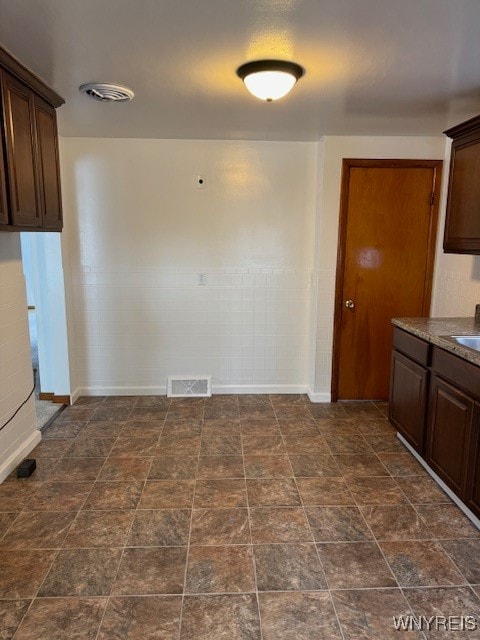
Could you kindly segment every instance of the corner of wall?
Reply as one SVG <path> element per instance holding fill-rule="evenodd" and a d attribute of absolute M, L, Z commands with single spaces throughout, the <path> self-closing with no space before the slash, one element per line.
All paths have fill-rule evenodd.
<path fill-rule="evenodd" d="M 23 274 L 19 233 L 0 233 L 0 323 L 4 340 L 0 345 L 0 359 L 2 366 L 0 373 L 0 425 L 4 425 L 14 416 L 12 420 L 0 432 L 0 482 L 11 472 L 18 462 L 32 450 L 41 438 L 40 432 L 36 430 L 36 421 L 34 401 L 32 397 L 22 406 L 32 389 L 33 378 L 32 373 L 25 280 Z"/>

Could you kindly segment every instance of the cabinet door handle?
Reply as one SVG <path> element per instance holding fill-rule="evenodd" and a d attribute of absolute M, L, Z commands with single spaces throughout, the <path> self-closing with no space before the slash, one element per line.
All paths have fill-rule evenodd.
<path fill-rule="evenodd" d="M 349 309 L 353 309 L 355 308 L 355 304 L 354 301 L 349 299 L 345 301 L 345 307 Z"/>

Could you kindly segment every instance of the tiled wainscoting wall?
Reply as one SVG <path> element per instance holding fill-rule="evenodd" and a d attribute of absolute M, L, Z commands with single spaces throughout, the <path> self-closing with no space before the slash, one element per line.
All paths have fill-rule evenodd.
<path fill-rule="evenodd" d="M 476 262 L 480 262 L 480 259 L 472 256 L 463 256 L 459 259 L 467 260 L 472 263 L 470 267 L 464 270 L 459 269 L 454 271 L 443 269 L 439 270 L 437 275 L 434 307 L 432 315 L 443 317 L 454 317 L 473 316 L 475 312 L 475 305 L 480 302 L 480 267 L 476 269 Z"/>
<path fill-rule="evenodd" d="M 331 374 L 332 360 L 334 304 L 335 300 L 335 270 L 322 270 L 317 273 L 316 280 L 317 297 L 316 302 L 316 326 L 312 330 L 314 338 L 314 343 L 312 351 L 312 357 L 315 361 L 315 366 L 311 376 L 311 385 L 314 391 L 311 395 L 312 400 L 318 402 L 330 401 Z"/>
<path fill-rule="evenodd" d="M 226 268 L 222 269 L 155 270 L 151 269 L 112 269 L 88 267 L 72 274 L 75 324 L 77 374 L 81 394 L 109 393 L 114 394 L 164 392 L 168 375 L 211 375 L 214 391 L 306 392 L 309 368 L 309 335 L 311 322 L 312 272 L 307 270 Z M 199 285 L 199 274 L 205 274 L 207 284 Z"/>
<path fill-rule="evenodd" d="M 0 243 L 0 427 L 10 418 L 32 389 L 33 382 L 28 325 L 26 293 L 21 261 L 18 234 L 1 234 Z M 32 397 L 7 426 L 0 431 L 0 483 L 17 463 L 33 448 L 40 438 L 36 430 L 34 401 Z"/>

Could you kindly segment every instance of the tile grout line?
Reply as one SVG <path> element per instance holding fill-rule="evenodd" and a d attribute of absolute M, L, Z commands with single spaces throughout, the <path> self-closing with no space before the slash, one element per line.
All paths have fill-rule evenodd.
<path fill-rule="evenodd" d="M 452 587 L 467 586 L 470 590 L 476 597 L 480 599 L 480 597 L 472 588 L 472 586 L 469 580 L 467 580 L 465 575 L 458 565 L 441 543 L 441 541 L 458 540 L 478 540 L 478 537 L 474 538 L 438 538 L 434 536 L 432 531 L 433 541 L 438 544 L 441 548 L 443 552 L 453 565 L 455 568 L 465 581 L 465 585 L 449 585 Z M 421 514 L 416 507 L 412 502 L 411 505 L 420 519 L 425 525 L 430 532 L 428 525 L 424 520 Z M 454 504 L 452 500 L 451 504 Z"/>
<path fill-rule="evenodd" d="M 380 545 L 379 541 L 375 535 L 373 530 L 360 508 L 357 506 L 359 512 L 372 536 L 372 540 L 376 542 L 375 543 L 382 556 L 385 563 L 389 571 L 408 607 L 412 614 L 414 614 L 409 602 L 406 597 L 402 590 L 401 586 L 396 577 L 389 562 L 388 561 L 383 550 Z M 422 635 L 425 639 L 423 632 L 422 631 Z M 388 475 L 391 477 L 390 472 Z M 381 461 L 377 455 L 377 458 Z M 347 481 L 347 487 L 348 485 L 348 479 Z"/>
<path fill-rule="evenodd" d="M 354 499 L 359 513 L 372 536 L 372 541 L 374 541 L 382 556 L 397 586 L 409 608 L 412 613 L 414 613 L 405 595 L 402 590 L 400 585 L 390 565 L 387 560 L 378 540 L 360 508 L 356 499 L 352 494 L 353 499 Z M 325 576 L 329 590 L 331 600 L 339 625 L 342 637 L 345 638 L 344 633 L 331 591 L 332 591 L 327 576 Z M 373 447 L 372 449 L 375 455 L 386 469 Z M 348 478 L 342 472 L 342 476 L 346 482 L 348 488 Z M 321 563 L 321 559 L 317 543 L 316 546 L 317 554 Z M 391 477 L 391 475 L 386 468 L 389 477 Z M 365 477 L 372 477 L 370 476 L 362 476 Z M 352 586 L 350 589 L 344 589 L 349 590 L 353 588 Z M 381 590 L 381 587 L 377 588 Z M 369 590 L 366 587 L 365 590 Z"/>
<path fill-rule="evenodd" d="M 331 591 L 330 587 L 323 563 L 319 553 L 318 546 L 316 542 L 314 533 L 309 520 L 302 495 L 298 487 L 297 478 L 293 472 L 293 468 L 292 466 L 293 479 L 305 517 L 313 542 L 313 546 L 321 568 L 327 589 L 329 600 L 333 610 L 338 627 L 339 632 L 342 640 L 346 640 L 344 633 Z M 286 446 L 287 443 L 282 432 L 282 438 Z M 327 447 L 330 449 L 327 441 Z"/>
<path fill-rule="evenodd" d="M 111 597 L 112 591 L 114 587 L 125 552 L 126 546 L 135 520 L 135 516 L 145 485 L 145 480 L 136 506 L 134 512 L 128 531 L 125 536 L 123 547 L 120 554 L 116 570 L 111 582 L 110 587 L 106 596 L 105 604 L 100 621 L 97 628 L 97 632 L 95 636 L 95 640 L 98 640 L 99 635 L 107 612 Z M 99 477 L 106 463 L 107 458 L 102 468 L 97 475 L 97 479 Z M 128 419 L 124 421 L 121 432 L 122 432 Z M 151 465 L 154 463 L 152 458 L 149 469 L 147 472 L 147 478 Z M 129 417 L 133 410 L 133 406 L 128 415 Z M 138 403 L 138 398 L 134 405 L 135 407 Z"/>
<path fill-rule="evenodd" d="M 244 481 L 246 501 L 247 511 L 247 520 L 249 529 L 250 541 L 250 546 L 252 557 L 252 563 L 254 582 L 255 596 L 257 607 L 259 626 L 260 640 L 263 640 L 262 619 L 260 605 L 260 601 L 258 589 L 257 571 L 256 560 L 254 550 L 252 530 L 252 524 L 250 514 L 250 505 L 248 493 L 248 487 L 245 460 L 245 455 L 244 446 L 241 428 L 241 418 L 240 421 L 240 437 L 242 461 L 244 476 Z"/>
<path fill-rule="evenodd" d="M 109 591 L 106 597 L 105 604 L 97 629 L 97 632 L 95 636 L 95 640 L 97 640 L 99 636 L 101 628 L 103 624 L 110 601 L 111 593 L 118 575 L 118 574 L 128 540 L 135 517 L 136 510 L 135 508 L 134 513 L 129 529 L 128 533 L 126 534 L 124 544 L 120 554 L 117 566 L 115 573 L 111 582 Z M 99 477 L 106 463 L 107 457 L 104 464 L 97 475 L 97 479 Z M 126 420 L 122 428 L 121 433 L 125 427 Z M 143 491 L 143 487 L 140 495 L 139 502 Z M 138 402 L 138 399 L 135 404 L 135 406 Z M 129 414 L 131 414 L 131 410 Z"/>
<path fill-rule="evenodd" d="M 243 445 L 243 440 L 241 436 L 242 456 L 244 472 L 244 479 L 246 492 L 247 508 L 248 519 L 250 531 L 252 553 L 254 565 L 254 573 L 256 586 L 257 604 L 258 602 L 258 588 L 256 570 L 255 559 L 255 555 L 253 552 L 255 545 L 253 545 L 253 540 L 251 536 L 250 506 L 249 504 L 247 482 L 245 466 L 245 453 Z M 459 586 L 468 588 L 471 593 L 478 597 L 476 593 L 473 590 L 472 586 L 467 580 L 465 585 L 434 585 L 415 587 L 400 587 L 398 580 L 394 576 L 395 582 L 397 583 L 400 590 L 408 605 L 410 610 L 412 610 L 404 592 L 404 590 L 412 589 L 416 588 L 423 589 L 446 588 L 449 587 L 454 588 Z M 106 462 L 108 455 L 107 455 L 101 468 L 97 474 L 96 478 L 91 482 L 91 487 L 88 493 L 84 499 L 82 505 L 77 511 L 77 513 L 75 517 L 70 524 L 67 530 L 65 538 L 68 537 L 70 531 L 77 519 L 80 513 L 84 511 L 84 507 L 87 501 L 93 490 L 95 485 L 98 481 L 98 477 Z M 393 476 L 388 469 L 387 477 L 391 477 L 399 488 L 401 492 L 405 497 L 408 505 L 414 509 L 423 524 L 423 519 L 420 513 L 420 511 L 416 508 L 420 505 L 415 505 L 402 488 L 399 484 L 397 480 L 398 476 Z M 313 535 L 313 530 L 311 530 L 311 526 L 307 516 L 306 515 L 306 508 L 302 497 L 298 488 L 297 477 L 293 473 L 292 477 L 298 493 L 303 510 L 308 525 Z M 377 507 L 378 506 L 399 506 L 394 504 L 378 505 L 361 505 L 355 497 L 353 497 L 357 510 L 358 508 L 363 518 L 365 521 L 365 517 L 362 512 L 360 507 L 365 506 Z M 28 513 L 26 504 L 21 511 L 16 514 L 14 519 L 7 529 L 2 537 L 2 540 L 7 533 L 17 520 L 20 515 L 24 513 Z M 188 564 L 188 554 L 190 547 L 190 540 L 189 540 L 187 552 L 187 558 L 185 571 L 184 584 L 184 592 L 182 596 L 182 607 L 181 614 L 183 614 L 183 601 L 185 596 L 186 584 L 186 579 Z M 380 545 L 379 539 L 374 535 L 372 530 L 373 539 L 376 543 L 380 550 L 384 559 L 393 575 L 393 572 Z M 350 589 L 331 589 L 328 585 L 328 581 L 325 576 L 327 584 L 327 590 L 329 591 L 333 606 L 338 620 L 338 616 L 334 605 L 333 600 L 331 593 L 333 591 L 337 591 L 348 590 Z M 443 551 L 446 556 L 457 570 L 462 577 L 464 577 L 463 574 L 457 566 L 455 562 L 444 549 Z M 16 634 L 22 623 L 24 619 L 31 607 L 34 601 L 38 596 L 38 591 L 36 596 L 34 596 L 24 616 L 20 622 L 15 633 Z M 134 517 L 130 526 L 129 532 L 125 539 L 125 543 L 123 546 L 122 557 L 127 547 L 129 535 L 134 521 Z M 429 541 L 439 544 L 441 540 L 448 540 L 453 538 L 438 538 L 432 535 L 432 537 Z M 101 627 L 102 623 L 108 604 L 110 596 L 107 596 L 107 599 L 103 615 L 102 620 L 99 625 L 97 632 L 97 638 Z M 192 511 L 190 521 L 189 539 L 191 537 L 191 533 L 193 510 L 193 506 L 194 502 L 192 502 Z M 380 461 L 381 464 L 383 464 L 382 458 L 376 450 L 373 450 L 373 452 Z M 42 583 L 39 588 L 40 590 L 46 578 L 50 573 L 51 569 L 51 565 Z M 473 537 L 471 538 L 462 538 L 459 540 L 478 540 L 478 537 Z M 147 480 L 144 479 L 141 494 L 142 496 L 143 494 Z M 135 509 L 135 514 L 137 511 L 141 511 L 138 506 L 140 503 L 141 495 Z M 150 458 L 150 462 L 149 471 L 151 468 L 153 463 L 154 457 Z M 81 430 L 76 438 L 72 439 L 72 444 L 67 451 L 70 449 L 74 442 L 81 433 Z M 285 441 L 285 436 L 280 430 L 280 434 L 282 441 Z M 318 547 L 314 536 L 312 536 L 317 550 L 317 557 L 318 555 Z M 43 486 L 51 482 L 48 478 L 43 482 Z M 197 469 L 198 467 L 198 460 L 201 456 L 201 451 L 200 449 L 197 459 Z M 361 588 L 358 590 L 372 590 L 377 588 L 370 588 Z M 60 551 L 60 549 L 56 549 L 57 553 L 55 557 L 52 561 L 52 565 L 55 559 Z M 66 451 L 57 461 L 57 462 L 64 458 L 65 458 Z M 364 431 L 360 432 L 360 436 L 365 439 Z M 89 482 L 91 481 L 75 480 L 72 482 Z M 195 495 L 195 491 L 197 480 L 195 477 L 194 497 Z M 275 418 L 278 426 L 278 419 L 275 411 Z M 39 490 L 42 488 L 38 488 L 33 494 L 32 499 L 35 494 Z M 110 591 L 112 590 L 115 579 L 114 577 Z M 290 458 L 287 450 L 287 454 L 290 465 L 291 466 Z M 346 505 L 327 505 L 330 506 L 337 506 L 341 507 Z M 431 533 L 427 524 L 425 524 L 427 530 Z M 345 541 L 346 544 L 354 542 L 355 541 Z M 340 624 L 340 630 L 343 636 L 343 630 Z M 368 528 L 371 530 L 370 525 L 366 522 Z M 382 478 L 387 476 L 373 476 Z M 181 624 L 179 628 L 179 633 L 181 633 Z M 323 564 L 321 563 L 321 559 L 319 558 L 321 565 L 323 569 Z M 116 439 L 121 436 L 121 431 Z M 371 476 L 359 476 L 362 477 L 373 477 Z M 396 587 L 389 587 L 392 589 L 396 589 Z M 342 476 L 345 480 L 345 477 L 342 472 Z M 125 421 L 123 421 L 124 427 L 125 429 Z M 149 474 L 147 470 L 147 479 Z M 436 504 L 434 503 L 425 503 L 428 504 Z M 119 566 L 117 569 L 117 575 L 118 573 Z M 288 505 L 284 505 L 286 509 Z M 120 559 L 119 565 L 120 567 L 121 557 Z M 103 596 L 101 596 L 95 596 L 99 598 Z M 21 600 L 25 598 L 17 598 Z M 130 414 L 133 409 L 133 407 L 130 411 Z M 407 476 L 410 477 L 417 477 L 415 476 Z M 324 435 L 322 432 L 321 434 L 323 437 Z M 73 597 L 79 597 L 77 596 L 70 596 Z M 333 417 L 332 420 L 336 420 Z M 340 452 L 338 455 L 342 455 Z M 310 475 L 305 477 L 311 477 Z M 37 512 L 41 514 L 41 511 Z M 398 542 L 404 542 L 402 540 Z M 277 544 L 283 544 L 282 542 Z M 382 589 L 380 586 L 378 589 Z M 167 595 L 166 593 L 161 595 Z M 204 595 L 203 593 L 198 595 Z M 113 449 L 114 444 L 112 444 Z M 289 593 L 290 591 L 285 592 Z M 294 418 L 290 418 L 293 420 Z M 369 446 L 371 446 L 369 442 Z M 367 455 L 371 455 L 370 453 Z M 333 543 L 334 541 L 330 541 Z M 347 481 L 348 484 L 348 478 Z M 259 613 L 260 616 L 260 610 Z"/>
<path fill-rule="evenodd" d="M 298 488 L 296 476 L 295 481 L 302 505 L 305 511 L 306 518 L 311 531 L 315 546 L 315 552 L 322 568 L 326 583 L 330 600 L 337 622 L 341 637 L 346 640 L 344 630 L 335 603 L 330 585 L 319 550 L 319 545 L 315 539 L 315 535 L 311 526 L 307 514 L 302 496 Z M 348 486 L 348 481 L 342 473 L 341 477 L 342 477 L 350 494 L 354 500 L 355 500 Z M 334 453 L 326 439 L 328 448 L 329 448 L 334 458 L 335 458 Z M 337 465 L 336 459 L 335 462 Z M 341 472 L 340 467 L 339 470 Z"/>
<path fill-rule="evenodd" d="M 184 610 L 187 585 L 188 564 L 190 552 L 190 548 L 192 531 L 194 507 L 196 492 L 198 470 L 200 461 L 202 443 L 202 439 L 205 410 L 205 406 L 203 403 L 203 410 L 201 422 L 202 426 L 200 434 L 200 440 L 197 458 L 197 463 L 193 488 L 193 493 L 190 514 L 190 520 L 189 531 L 186 549 L 186 554 L 183 587 L 181 598 L 181 604 L 178 629 L 178 639 L 180 640 L 182 632 Z"/>
<path fill-rule="evenodd" d="M 460 568 L 455 561 L 445 549 L 441 543 L 441 540 L 449 540 L 447 539 L 440 539 L 436 537 L 433 537 L 432 540 L 441 547 L 443 552 L 453 565 L 454 567 L 462 577 L 465 581 L 466 584 L 475 595 L 477 595 L 473 590 L 463 571 Z M 413 508 L 418 517 L 423 521 L 422 517 L 417 508 L 416 507 L 420 505 L 414 504 L 398 482 L 396 478 L 399 477 L 426 477 L 422 475 L 420 476 L 392 476 L 397 485 L 405 496 L 407 500 L 409 505 Z M 424 523 L 428 531 L 433 534 L 429 529 L 428 524 Z M 454 504 L 450 498 L 448 504 Z M 464 586 L 462 585 L 449 585 L 453 587 L 458 586 Z M 403 589 L 408 587 L 400 587 L 403 594 Z M 404 597 L 408 600 L 406 595 L 404 593 Z M 435 503 L 426 503 L 429 504 L 437 504 Z M 458 538 L 453 538 L 454 541 Z M 470 538 L 473 539 L 479 539 L 477 538 Z M 443 503 L 437 503 L 440 504 L 445 504 Z M 439 585 L 435 585 L 434 587 Z M 425 586 L 422 588 L 426 588 Z"/>
<path fill-rule="evenodd" d="M 11 639 L 14 640 L 15 637 L 22 624 L 37 598 L 40 591 L 47 578 L 60 551 L 60 549 L 57 549 L 55 554 L 49 567 L 41 583 L 36 591 L 34 596 L 33 596 L 29 605 L 17 627 Z"/>
<path fill-rule="evenodd" d="M 386 557 L 384 552 L 378 539 L 370 525 L 364 516 L 362 511 L 359 509 L 367 525 L 388 568 L 391 574 L 397 585 L 399 590 L 403 597 L 411 613 L 415 616 L 415 613 L 395 574 L 394 573 L 392 568 Z M 376 456 L 387 471 L 389 476 L 393 478 L 395 482 L 396 482 L 394 477 L 383 463 L 379 455 L 375 452 Z M 422 637 L 426 640 L 423 631 L 421 631 Z M 409 503 L 408 496 L 406 496 Z"/>

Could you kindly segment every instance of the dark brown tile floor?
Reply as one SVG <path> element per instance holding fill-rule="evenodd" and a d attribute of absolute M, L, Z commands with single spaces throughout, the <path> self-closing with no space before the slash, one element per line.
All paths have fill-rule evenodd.
<path fill-rule="evenodd" d="M 313 405 L 303 396 L 218 396 L 208 399 L 169 400 L 163 397 L 83 398 L 60 414 L 34 453 L 39 469 L 30 480 L 7 479 L 0 487 L 0 640 L 152 640 L 386 640 L 400 638 L 480 638 L 480 632 L 411 632 L 394 630 L 393 615 L 478 616 L 480 611 L 480 534 L 397 440 L 386 419 L 386 404 Z"/>

